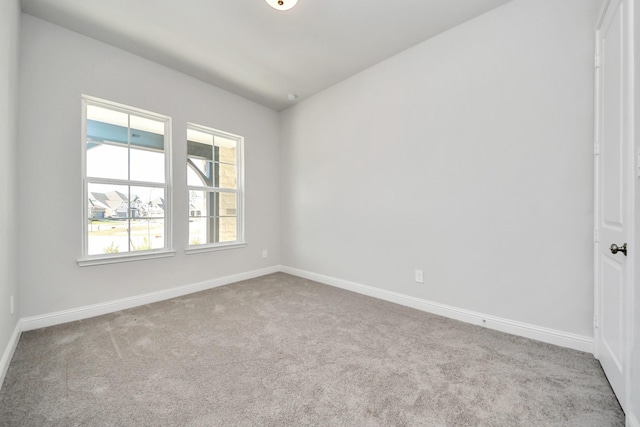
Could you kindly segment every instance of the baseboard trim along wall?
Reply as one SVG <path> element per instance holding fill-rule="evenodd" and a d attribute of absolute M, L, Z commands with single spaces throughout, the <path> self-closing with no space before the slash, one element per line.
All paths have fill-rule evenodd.
<path fill-rule="evenodd" d="M 286 266 L 282 266 L 282 272 L 336 287 L 398 304 L 434 314 L 489 328 L 495 330 L 552 344 L 585 352 L 593 353 L 593 338 L 556 330 L 467 310 L 414 297 L 365 285 Z"/>
<path fill-rule="evenodd" d="M 537 326 L 463 309 L 357 283 L 286 266 L 273 266 L 267 268 L 246 272 L 132 297 L 36 316 L 22 318 L 18 321 L 13 334 L 0 360 L 0 388 L 2 384 L 22 332 L 94 317 L 190 294 L 201 291 L 278 272 L 282 272 L 314 281 L 438 315 L 485 327 L 499 331 L 581 351 L 593 353 L 593 338 Z M 633 427 L 640 427 L 636 420 L 628 417 L 627 425 Z"/>
<path fill-rule="evenodd" d="M 17 347 L 21 333 L 21 324 L 19 320 L 14 329 L 14 331 L 7 345 L 0 361 L 0 389 L 3 383 L 11 361 L 14 353 Z"/>
<path fill-rule="evenodd" d="M 85 319 L 165 300 L 217 287 L 274 273 L 280 271 L 279 265 L 266 268 L 227 276 L 210 280 L 145 294 L 87 306 L 41 315 L 23 318 L 19 321 L 23 331 L 27 331 Z"/>

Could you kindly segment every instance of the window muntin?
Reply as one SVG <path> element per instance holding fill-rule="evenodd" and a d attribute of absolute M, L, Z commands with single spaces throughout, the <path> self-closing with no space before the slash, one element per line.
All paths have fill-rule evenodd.
<path fill-rule="evenodd" d="M 216 247 L 243 242 L 242 227 L 242 141 L 241 137 L 201 126 L 189 124 L 187 131 L 187 181 L 189 193 L 189 247 Z"/>
<path fill-rule="evenodd" d="M 84 164 L 84 225 L 83 229 L 84 257 L 89 258 L 119 257 L 170 250 L 170 244 L 170 162 L 169 137 L 170 119 L 160 115 L 92 98 L 83 97 L 85 131 L 83 148 Z"/>

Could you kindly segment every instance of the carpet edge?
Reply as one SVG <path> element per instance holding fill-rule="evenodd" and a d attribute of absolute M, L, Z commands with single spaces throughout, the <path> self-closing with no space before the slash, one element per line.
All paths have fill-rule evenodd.
<path fill-rule="evenodd" d="M 251 279 L 281 271 L 279 265 L 222 277 L 154 292 L 105 302 L 51 313 L 21 318 L 19 323 L 23 332 L 89 318 L 140 306 L 202 291 L 244 280 Z"/>
<path fill-rule="evenodd" d="M 366 285 L 287 266 L 282 266 L 281 271 L 285 273 L 304 278 L 328 285 L 391 302 L 430 313 L 481 326 L 491 329 L 568 348 L 593 354 L 594 350 L 594 343 L 593 338 L 576 334 L 503 318 L 430 301 L 423 299 Z"/>

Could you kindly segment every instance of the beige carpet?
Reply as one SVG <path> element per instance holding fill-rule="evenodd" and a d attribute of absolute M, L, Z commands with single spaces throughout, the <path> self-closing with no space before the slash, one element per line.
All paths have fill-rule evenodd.
<path fill-rule="evenodd" d="M 279 273 L 147 306 L 23 334 L 0 393 L 0 426 L 254 426 L 624 426 L 624 416 L 594 356 L 492 331 Z"/>

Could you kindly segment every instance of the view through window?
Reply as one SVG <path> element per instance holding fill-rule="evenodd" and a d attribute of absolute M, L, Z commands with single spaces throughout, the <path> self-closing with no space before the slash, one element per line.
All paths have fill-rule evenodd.
<path fill-rule="evenodd" d="M 168 248 L 168 226 L 169 222 L 167 201 L 169 188 L 167 180 L 168 175 L 168 142 L 167 135 L 169 119 L 162 116 L 105 102 L 84 98 L 86 108 L 85 183 L 86 204 L 85 255 L 100 255 L 149 251 Z"/>
<path fill-rule="evenodd" d="M 189 246 L 229 244 L 242 241 L 241 205 L 242 201 L 241 184 L 241 156 L 242 138 L 237 136 L 196 125 L 189 125 L 187 131 L 187 180 L 189 191 Z"/>

